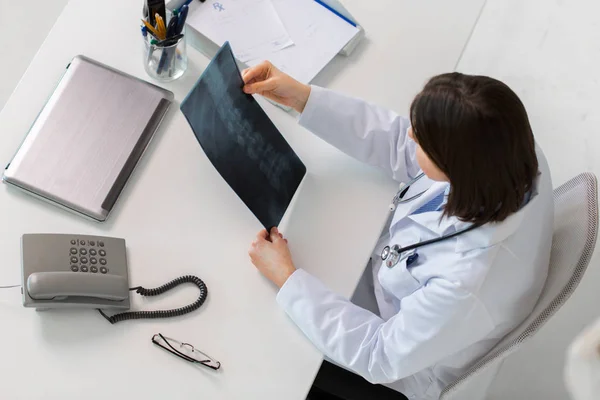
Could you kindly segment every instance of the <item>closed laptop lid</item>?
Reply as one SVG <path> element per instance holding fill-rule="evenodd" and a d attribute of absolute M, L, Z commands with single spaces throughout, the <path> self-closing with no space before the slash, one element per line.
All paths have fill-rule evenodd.
<path fill-rule="evenodd" d="M 278 226 L 306 172 L 304 165 L 253 97 L 244 93 L 242 89 L 243 81 L 229 43 L 225 43 L 213 59 L 192 90 L 181 104 L 180 108 L 187 119 L 197 139 L 210 161 L 233 190 L 267 229 Z"/>
<path fill-rule="evenodd" d="M 173 98 L 171 92 L 82 56 L 78 56 L 73 59 L 52 95 L 34 123 L 17 153 L 5 171 L 4 180 L 31 193 L 101 221 L 105 220 L 116 201 L 130 175 L 165 114 Z"/>

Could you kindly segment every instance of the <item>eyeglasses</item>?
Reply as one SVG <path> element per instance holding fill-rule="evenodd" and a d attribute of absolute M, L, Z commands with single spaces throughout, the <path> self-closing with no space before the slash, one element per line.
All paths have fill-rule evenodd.
<path fill-rule="evenodd" d="M 190 343 L 183 343 L 171 338 L 163 336 L 161 333 L 157 333 L 152 338 L 152 343 L 160 347 L 174 355 L 194 364 L 199 364 L 217 371 L 221 367 L 221 363 L 215 360 L 211 357 L 195 348 Z"/>

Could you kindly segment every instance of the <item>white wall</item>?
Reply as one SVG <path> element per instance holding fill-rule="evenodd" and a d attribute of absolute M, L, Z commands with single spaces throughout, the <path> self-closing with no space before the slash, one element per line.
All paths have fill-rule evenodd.
<path fill-rule="evenodd" d="M 591 171 L 600 177 L 600 0 L 489 0 L 458 67 L 461 72 L 490 75 L 504 81 L 516 91 L 526 105 L 537 140 L 547 155 L 555 187 L 581 171 Z M 600 247 L 591 263 L 582 283 L 575 294 L 563 308 L 524 349 L 506 361 L 492 387 L 489 399 L 534 400 L 564 400 L 568 398 L 563 382 L 562 375 L 565 349 L 574 336 L 600 315 Z"/>
<path fill-rule="evenodd" d="M 1 110 L 23 74 L 66 4 L 69 0 L 0 0 L 0 37 L 2 41 L 2 48 L 0 58 L 0 108 Z"/>

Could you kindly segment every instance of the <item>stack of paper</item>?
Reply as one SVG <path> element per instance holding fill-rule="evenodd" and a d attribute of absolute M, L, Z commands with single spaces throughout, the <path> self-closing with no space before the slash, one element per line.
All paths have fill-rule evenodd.
<path fill-rule="evenodd" d="M 236 58 L 240 61 L 245 62 L 252 60 L 293 45 L 292 41 L 270 0 L 215 0 L 192 6 L 187 20 L 189 25 L 198 30 L 220 46 L 228 40 L 234 48 Z"/>
<path fill-rule="evenodd" d="M 308 83 L 354 38 L 359 34 L 360 30 L 314 0 L 211 0 L 204 2 L 191 6 L 187 25 L 205 36 L 220 47 L 226 41 L 230 42 L 236 58 L 250 66 L 255 65 L 265 60 L 269 60 L 280 69 L 302 82 Z"/>

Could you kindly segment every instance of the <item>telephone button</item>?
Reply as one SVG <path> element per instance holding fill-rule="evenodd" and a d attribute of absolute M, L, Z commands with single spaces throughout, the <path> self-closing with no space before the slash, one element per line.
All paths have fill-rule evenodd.
<path fill-rule="evenodd" d="M 105 267 L 101 267 L 100 270 L 100 271 L 102 274 L 106 274 L 108 271 L 109 270 Z"/>
<path fill-rule="evenodd" d="M 92 273 L 97 273 L 98 271 L 97 267 L 93 266 L 90 268 L 90 269 Z"/>
<path fill-rule="evenodd" d="M 77 254 L 77 249 L 75 248 L 71 248 L 70 251 L 70 253 L 74 255 Z"/>
<path fill-rule="evenodd" d="M 85 257 L 81 257 L 80 262 L 84 264 L 86 264 L 88 261 L 89 260 Z"/>
<path fill-rule="evenodd" d="M 71 269 L 73 272 L 78 272 L 79 268 L 77 267 L 79 266 L 73 265 L 72 264 Z"/>
<path fill-rule="evenodd" d="M 95 256 L 97 253 L 98 252 L 94 249 L 90 249 L 89 252 L 90 256 Z"/>
<path fill-rule="evenodd" d="M 99 255 L 102 257 L 106 256 L 106 252 L 103 250 L 99 250 Z"/>
<path fill-rule="evenodd" d="M 78 262 L 78 258 L 74 256 L 73 255 L 70 259 L 72 263 L 76 263 Z"/>
<path fill-rule="evenodd" d="M 85 248 L 81 248 L 79 251 L 80 254 L 83 255 L 87 255 L 87 250 Z"/>
<path fill-rule="evenodd" d="M 84 265 L 82 266 L 81 266 L 80 270 L 83 272 L 88 272 L 88 267 Z"/>
<path fill-rule="evenodd" d="M 106 259 L 102 258 L 99 260 L 101 265 L 106 265 L 107 263 Z"/>

